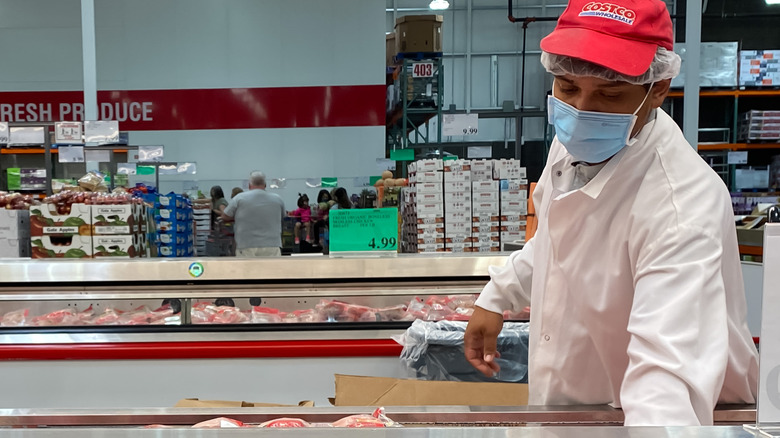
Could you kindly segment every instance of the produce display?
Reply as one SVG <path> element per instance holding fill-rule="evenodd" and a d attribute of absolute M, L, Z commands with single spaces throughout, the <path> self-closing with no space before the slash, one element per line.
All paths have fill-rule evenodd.
<path fill-rule="evenodd" d="M 31 205 L 37 205 L 38 201 L 34 199 L 31 195 L 24 195 L 17 193 L 9 193 L 0 191 L 0 209 L 15 210 L 28 210 Z"/>
<path fill-rule="evenodd" d="M 384 322 L 421 320 L 426 321 L 468 321 L 473 313 L 476 295 L 459 295 L 441 296 L 433 295 L 425 299 L 417 297 L 411 299 L 409 303 L 381 308 L 376 308 L 334 300 L 322 300 L 312 309 L 299 310 L 287 312 L 275 308 L 255 306 L 246 311 L 234 306 L 218 306 L 210 302 L 203 301 L 194 303 L 191 310 L 191 324 L 254 324 L 352 322 Z M 38 326 L 119 325 L 157 325 L 180 324 L 180 316 L 167 303 L 154 311 L 144 306 L 127 311 L 109 307 L 97 313 L 92 307 L 80 312 L 70 308 L 59 310 L 43 315 L 30 315 L 29 309 L 22 309 L 6 313 L 0 321 L 0 326 L 7 327 Z M 504 312 L 504 320 L 528 320 L 530 315 L 530 307 L 520 312 Z"/>
<path fill-rule="evenodd" d="M 352 415 L 338 420 L 332 423 L 311 423 L 299 418 L 280 418 L 267 421 L 261 424 L 250 424 L 226 417 L 220 417 L 204 421 L 196 424 L 191 427 L 195 429 L 249 428 L 299 428 L 303 427 L 348 428 L 372 428 L 401 427 L 401 425 L 395 422 L 386 416 L 384 412 L 384 408 L 377 408 L 372 414 Z M 157 424 L 144 427 L 150 429 L 173 428 L 175 427 Z"/>

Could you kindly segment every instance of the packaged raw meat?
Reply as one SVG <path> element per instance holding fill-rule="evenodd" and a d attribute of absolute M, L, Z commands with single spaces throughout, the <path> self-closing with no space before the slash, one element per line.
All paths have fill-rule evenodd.
<path fill-rule="evenodd" d="M 397 427 L 399 426 L 384 414 L 384 408 L 378 408 L 370 415 L 354 415 L 343 418 L 332 423 L 333 427 L 360 428 L 372 428 L 393 427 Z"/>
<path fill-rule="evenodd" d="M 266 428 L 291 428 L 308 427 L 312 427 L 309 423 L 301 419 L 297 418 L 280 418 L 265 422 L 259 425 L 259 427 Z"/>
<path fill-rule="evenodd" d="M 410 302 L 407 308 L 407 319 L 416 320 L 414 319 L 426 320 L 428 316 L 430 310 L 430 306 L 426 305 L 419 297 L 414 297 Z"/>
<path fill-rule="evenodd" d="M 406 314 L 407 306 L 402 304 L 394 306 L 378 309 L 376 309 L 377 321 L 399 321 L 403 320 Z"/>
<path fill-rule="evenodd" d="M 91 322 L 91 324 L 96 325 L 119 325 L 120 323 L 121 316 L 123 312 L 112 308 L 107 308 L 103 313 L 95 317 Z"/>
<path fill-rule="evenodd" d="M 72 309 L 64 309 L 56 311 L 44 315 L 33 318 L 33 325 L 38 326 L 63 326 L 80 325 L 80 321 L 78 317 Z"/>
<path fill-rule="evenodd" d="M 214 318 L 216 311 L 215 312 L 216 307 L 207 302 L 200 302 L 193 305 L 191 312 L 191 322 L 194 324 L 207 324 L 212 322 Z"/>
<path fill-rule="evenodd" d="M 176 428 L 173 426 L 164 425 L 158 424 L 152 424 L 154 425 L 149 425 L 142 427 L 145 429 L 165 429 Z"/>
<path fill-rule="evenodd" d="M 235 307 L 223 306 L 215 307 L 215 313 L 212 322 L 216 324 L 234 324 L 247 323 L 250 321 L 250 317 L 239 309 Z"/>
<path fill-rule="evenodd" d="M 79 319 L 82 324 L 90 324 L 91 321 L 94 315 L 94 310 L 92 305 L 91 304 L 88 308 L 78 313 L 78 315 L 77 315 Z"/>
<path fill-rule="evenodd" d="M 467 295 L 452 295 L 448 296 L 446 302 L 449 307 L 454 310 L 458 308 L 473 308 L 478 295 L 470 294 Z"/>
<path fill-rule="evenodd" d="M 473 314 L 475 308 L 459 308 L 461 307 L 455 309 L 453 313 L 446 316 L 444 320 L 453 321 L 468 321 Z"/>
<path fill-rule="evenodd" d="M 282 322 L 282 315 L 278 309 L 259 306 L 254 306 L 252 310 L 251 319 L 251 323 L 278 323 Z"/>
<path fill-rule="evenodd" d="M 240 421 L 224 417 L 220 417 L 209 420 L 195 424 L 192 428 L 204 428 L 208 429 L 229 428 L 236 428 L 245 427 L 244 423 Z"/>
<path fill-rule="evenodd" d="M 305 310 L 298 310 L 291 313 L 297 318 L 298 322 L 305 323 L 321 322 L 318 314 L 315 310 L 311 309 Z M 287 314 L 288 317 L 291 314 Z"/>
<path fill-rule="evenodd" d="M 20 309 L 20 310 L 9 312 L 5 314 L 0 322 L 0 326 L 7 327 L 20 327 L 25 325 L 28 320 L 29 313 L 29 309 Z"/>
<path fill-rule="evenodd" d="M 427 316 L 423 320 L 430 321 L 437 321 L 444 320 L 455 312 L 446 305 L 436 302 L 432 304 Z"/>
<path fill-rule="evenodd" d="M 316 309 L 320 315 L 321 319 L 326 322 L 344 322 L 353 321 L 356 319 L 352 313 L 351 315 L 348 311 L 349 304 L 347 303 L 335 300 L 331 301 L 322 299 L 316 307 Z"/>

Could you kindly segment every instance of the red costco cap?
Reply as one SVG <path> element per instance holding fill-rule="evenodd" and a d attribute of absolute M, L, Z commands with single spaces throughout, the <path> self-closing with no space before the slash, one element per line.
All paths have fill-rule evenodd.
<path fill-rule="evenodd" d="M 669 50 L 673 49 L 674 38 L 672 22 L 665 3 L 660 0 L 612 0 L 606 1 L 570 0 L 554 31 L 541 41 L 541 49 L 549 53 L 582 59 L 608 68 L 629 76 L 639 76 L 645 73 L 649 67 L 659 46 Z"/>

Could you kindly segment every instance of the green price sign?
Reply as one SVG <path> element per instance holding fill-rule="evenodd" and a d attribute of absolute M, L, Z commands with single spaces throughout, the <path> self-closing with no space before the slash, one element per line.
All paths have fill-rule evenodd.
<path fill-rule="evenodd" d="M 398 208 L 382 208 L 380 209 L 339 209 L 329 211 L 330 252 L 396 252 L 398 245 Z"/>

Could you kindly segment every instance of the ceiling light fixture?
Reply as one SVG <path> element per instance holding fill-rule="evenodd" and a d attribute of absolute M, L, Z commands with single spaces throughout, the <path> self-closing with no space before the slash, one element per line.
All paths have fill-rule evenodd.
<path fill-rule="evenodd" d="M 765 0 L 766 4 L 769 5 L 780 5 L 780 0 Z"/>
<path fill-rule="evenodd" d="M 446 0 L 432 0 L 429 5 L 429 8 L 433 10 L 441 10 L 448 9 L 450 5 L 448 1 Z M 770 1 L 776 1 L 774 0 L 767 0 Z"/>

